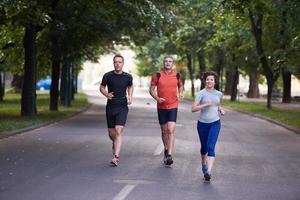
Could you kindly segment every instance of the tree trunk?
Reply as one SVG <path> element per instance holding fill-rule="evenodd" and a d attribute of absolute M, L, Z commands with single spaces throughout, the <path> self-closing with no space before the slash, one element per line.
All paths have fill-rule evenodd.
<path fill-rule="evenodd" d="M 65 56 L 64 58 L 64 62 L 61 75 L 61 88 L 60 92 L 61 96 L 61 105 L 64 105 L 70 107 L 71 105 L 71 70 L 71 66 L 69 57 Z"/>
<path fill-rule="evenodd" d="M 50 92 L 50 110 L 53 111 L 57 111 L 58 109 L 59 90 L 59 85 L 60 67 L 60 57 L 58 49 L 54 48 L 52 52 L 52 74 Z M 52 41 L 55 42 L 57 41 Z M 57 45 L 53 45 L 55 46 Z"/>
<path fill-rule="evenodd" d="M 78 74 L 76 70 L 74 73 L 74 93 L 77 94 L 78 92 Z M 184 87 L 184 77 L 180 77 L 182 78 L 183 85 Z"/>
<path fill-rule="evenodd" d="M 231 89 L 231 99 L 230 99 L 232 102 L 237 100 L 238 90 L 237 86 L 239 81 L 239 75 L 238 68 L 236 63 L 235 54 L 233 54 L 232 57 L 232 61 L 233 65 L 235 65 L 233 69 L 232 80 Z"/>
<path fill-rule="evenodd" d="M 35 26 L 31 25 L 30 25 L 25 28 L 24 42 L 23 40 L 23 42 L 25 54 L 24 73 L 24 78 L 22 91 L 21 108 L 21 115 L 24 116 L 34 116 L 37 114 L 36 103 L 36 64 L 37 60 L 36 55 L 36 42 L 37 30 Z"/>
<path fill-rule="evenodd" d="M 286 34 L 286 28 L 288 27 L 287 20 L 287 0 L 281 0 L 280 3 L 280 5 L 282 9 L 280 24 L 280 50 L 281 48 L 282 52 L 286 52 L 286 45 L 287 41 Z M 284 103 L 290 103 L 291 101 L 291 73 L 288 68 L 287 66 L 283 66 L 282 69 L 283 88 L 282 101 Z M 281 64 L 287 64 L 286 60 L 286 56 L 284 56 L 283 60 L 285 61 Z"/>
<path fill-rule="evenodd" d="M 6 72 L 0 72 L 0 102 L 3 102 L 5 87 L 5 82 L 4 73 Z"/>
<path fill-rule="evenodd" d="M 225 85 L 224 95 L 230 95 L 231 93 L 231 88 L 232 90 L 231 86 L 233 81 L 233 74 L 232 70 L 226 70 L 225 75 L 226 80 Z"/>
<path fill-rule="evenodd" d="M 71 78 L 72 76 L 71 63 L 69 58 L 67 58 L 67 72 L 66 76 L 67 74 L 66 81 L 66 91 L 65 89 L 66 95 L 66 106 L 71 107 L 71 92 L 72 94 L 71 90 L 72 86 L 71 88 Z"/>
<path fill-rule="evenodd" d="M 72 102 L 74 100 L 75 92 L 75 72 L 74 74 L 75 70 L 75 66 L 73 63 L 71 66 L 71 76 L 70 74 L 71 79 L 70 83 L 71 89 L 70 87 L 71 93 L 71 98 Z"/>
<path fill-rule="evenodd" d="M 274 75 L 272 70 L 269 64 L 265 55 L 262 43 L 262 28 L 263 14 L 259 13 L 257 16 L 257 19 L 255 23 L 254 18 L 252 11 L 253 10 L 249 10 L 249 18 L 251 23 L 252 29 L 255 39 L 256 43 L 256 47 L 257 53 L 260 59 L 264 73 L 265 77 L 266 76 L 268 88 L 267 97 L 267 108 L 271 109 L 272 107 L 272 102 L 271 102 L 273 86 L 275 81 Z"/>
<path fill-rule="evenodd" d="M 202 50 L 198 51 L 197 53 L 199 65 L 200 75 L 201 85 L 201 89 L 205 88 L 205 81 L 203 79 L 203 74 L 206 70 L 206 66 L 205 61 L 204 54 Z"/>
<path fill-rule="evenodd" d="M 187 62 L 188 60 L 187 66 L 191 82 L 191 93 L 193 98 L 195 97 L 195 93 L 194 82 L 194 77 L 192 60 L 192 55 L 189 53 L 187 53 Z"/>
<path fill-rule="evenodd" d="M 259 86 L 258 88 L 259 82 L 259 74 L 257 72 L 257 68 L 254 67 L 249 73 L 249 88 L 247 93 L 247 97 L 250 98 L 259 98 L 260 94 L 259 93 Z"/>
<path fill-rule="evenodd" d="M 60 90 L 60 104 L 64 106 L 66 105 L 66 96 L 65 98 L 66 92 L 66 80 L 67 72 L 67 68 L 65 60 L 65 59 L 64 57 L 63 65 L 61 71 L 61 75 Z"/>
<path fill-rule="evenodd" d="M 291 101 L 291 74 L 289 70 L 285 68 L 283 68 L 282 71 L 283 87 L 283 93 L 282 102 L 285 103 L 290 103 Z"/>
<path fill-rule="evenodd" d="M 220 83 L 219 85 L 221 77 L 220 74 L 221 76 L 221 71 L 224 66 L 224 61 L 225 55 L 224 51 L 221 47 L 217 47 L 217 56 L 218 58 L 217 63 L 214 69 L 214 70 L 219 76 L 219 81 L 218 79 L 216 86 L 214 87 L 218 90 L 220 90 Z"/>

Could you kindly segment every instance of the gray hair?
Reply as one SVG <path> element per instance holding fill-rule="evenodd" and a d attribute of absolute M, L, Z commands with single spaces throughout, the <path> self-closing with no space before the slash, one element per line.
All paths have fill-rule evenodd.
<path fill-rule="evenodd" d="M 167 56 L 164 56 L 163 60 L 167 59 L 165 58 L 171 58 L 174 62 L 174 60 L 173 56 L 169 55 L 165 55 Z"/>

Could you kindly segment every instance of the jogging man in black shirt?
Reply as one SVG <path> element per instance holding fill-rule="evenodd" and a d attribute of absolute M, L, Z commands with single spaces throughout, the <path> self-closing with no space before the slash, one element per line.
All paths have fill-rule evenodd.
<path fill-rule="evenodd" d="M 119 162 L 119 159 L 122 142 L 122 135 L 127 118 L 128 110 L 128 105 L 132 104 L 133 86 L 132 82 L 133 78 L 129 73 L 123 72 L 124 58 L 120 55 L 115 55 L 113 59 L 114 70 L 104 74 L 100 87 L 100 92 L 107 98 L 106 113 L 107 123 L 109 136 L 112 141 L 113 159 L 112 157 L 111 163 L 115 166 L 117 166 Z M 105 89 L 107 85 L 107 90 Z"/>

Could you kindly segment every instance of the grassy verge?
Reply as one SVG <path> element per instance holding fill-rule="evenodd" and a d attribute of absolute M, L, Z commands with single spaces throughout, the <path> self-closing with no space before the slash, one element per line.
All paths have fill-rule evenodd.
<path fill-rule="evenodd" d="M 273 108 L 270 110 L 266 108 L 266 103 L 261 103 L 241 102 L 232 102 L 228 100 L 224 99 L 222 101 L 222 106 L 234 109 L 235 110 L 244 111 L 261 115 L 272 119 L 279 122 L 286 124 L 295 128 L 300 128 L 300 110 L 282 109 L 277 108 Z M 185 98 L 193 101 L 194 100 L 192 97 L 190 92 L 186 92 L 185 94 Z"/>
<path fill-rule="evenodd" d="M 281 109 L 277 108 L 267 109 L 265 103 L 264 104 L 260 103 L 238 102 L 232 102 L 228 100 L 223 100 L 222 105 L 223 103 L 223 106 L 231 108 L 237 110 L 249 112 L 261 115 L 272 119 L 278 121 L 296 128 L 300 128 L 300 111 L 298 110 L 293 110 Z"/>
<path fill-rule="evenodd" d="M 15 130 L 28 127 L 42 123 L 54 120 L 60 119 L 66 116 L 81 110 L 87 106 L 87 100 L 84 94 L 76 94 L 75 99 L 72 103 L 72 107 L 68 107 L 60 106 L 58 111 L 49 111 L 49 103 L 50 99 L 49 94 L 37 94 L 37 109 L 38 113 L 37 116 L 31 117 L 24 117 L 20 116 L 21 105 L 20 104 L 21 98 L 20 94 L 7 94 L 4 99 L 4 102 L 0 102 L 0 132 L 7 131 Z"/>

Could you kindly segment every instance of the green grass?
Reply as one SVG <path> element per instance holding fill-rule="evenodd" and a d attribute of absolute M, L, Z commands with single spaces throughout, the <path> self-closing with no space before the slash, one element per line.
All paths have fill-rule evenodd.
<path fill-rule="evenodd" d="M 272 119 L 279 122 L 286 124 L 295 128 L 300 128 L 300 110 L 283 109 L 275 108 L 273 107 L 271 110 L 266 108 L 266 103 L 261 103 L 241 102 L 232 102 L 228 100 L 222 100 L 222 106 L 230 108 L 237 110 L 244 111 L 261 115 Z M 194 101 L 190 92 L 185 92 L 185 99 Z"/>
<path fill-rule="evenodd" d="M 75 99 L 72 103 L 72 107 L 59 106 L 59 111 L 49 111 L 49 103 L 50 99 L 49 94 L 43 93 L 38 93 L 37 96 L 37 110 L 38 114 L 33 117 L 26 117 L 20 116 L 21 110 L 21 98 L 20 94 L 7 94 L 4 98 L 4 102 L 0 102 L 0 132 L 7 131 L 15 130 L 28 127 L 42 123 L 54 120 L 60 119 L 66 116 L 81 110 L 87 106 L 87 100 L 84 94 L 76 94 Z"/>
<path fill-rule="evenodd" d="M 266 108 L 266 103 L 262 103 L 236 102 L 232 102 L 228 100 L 223 100 L 222 105 L 223 103 L 223 106 L 231 108 L 237 110 L 249 112 L 261 115 L 272 119 L 278 121 L 296 128 L 300 128 L 300 111 L 298 110 L 291 110 L 275 108 L 269 109 Z"/>

